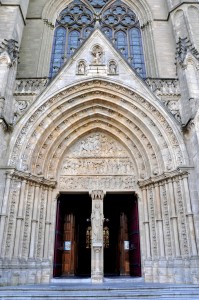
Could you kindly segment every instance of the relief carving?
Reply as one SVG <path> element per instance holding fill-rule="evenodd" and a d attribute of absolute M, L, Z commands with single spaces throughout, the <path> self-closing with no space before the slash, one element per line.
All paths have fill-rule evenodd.
<path fill-rule="evenodd" d="M 132 161 L 128 158 L 93 158 L 89 159 L 85 158 L 66 158 L 64 161 L 61 172 L 61 175 L 101 175 L 105 174 L 110 175 L 130 175 L 134 174 L 134 167 Z"/>
<path fill-rule="evenodd" d="M 103 52 L 102 47 L 99 45 L 97 45 L 93 47 L 92 52 L 93 60 L 93 64 L 97 65 L 102 64 L 102 60 Z"/>
<path fill-rule="evenodd" d="M 111 157 L 109 156 L 116 157 L 124 157 L 129 156 L 129 155 L 123 146 L 116 141 L 110 136 L 108 136 L 102 133 L 96 132 L 98 133 L 93 133 L 80 140 L 78 143 L 71 147 L 68 154 L 69 157 L 77 157 L 75 156 L 82 157 L 98 157 L 96 156 L 105 157 Z"/>
<path fill-rule="evenodd" d="M 71 147 L 65 157 L 62 166 L 60 174 L 60 188 L 63 190 L 70 190 L 74 189 L 78 190 L 91 190 L 100 188 L 108 190 L 132 190 L 135 186 L 135 170 L 133 162 L 125 148 L 117 141 L 110 136 L 100 132 L 95 132 L 87 135 L 73 145 Z"/>
<path fill-rule="evenodd" d="M 119 191 L 120 190 L 122 191 L 127 190 L 131 191 L 136 189 L 136 180 L 134 176 L 75 176 L 71 177 L 69 176 L 61 176 L 60 179 L 60 184 L 59 186 L 61 191 L 68 190 L 81 190 L 85 191 L 99 188 L 107 190 L 115 190 Z"/>

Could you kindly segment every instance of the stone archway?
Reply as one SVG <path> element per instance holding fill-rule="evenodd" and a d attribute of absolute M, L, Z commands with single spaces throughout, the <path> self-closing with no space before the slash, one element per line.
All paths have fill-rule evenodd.
<path fill-rule="evenodd" d="M 48 282 L 52 274 L 52 266 L 54 233 L 56 209 L 55 200 L 61 190 L 78 188 L 74 184 L 74 180 L 65 180 L 76 170 L 80 178 L 86 167 L 69 167 L 71 162 L 80 166 L 82 157 L 76 150 L 81 149 L 84 163 L 88 163 L 84 154 L 90 149 L 97 154 L 95 150 L 106 138 L 106 146 L 112 144 L 117 158 L 116 163 L 110 155 L 105 156 L 103 164 L 96 168 L 97 162 L 95 155 L 89 158 L 95 171 L 92 175 L 96 178 L 102 175 L 101 171 L 109 159 L 115 171 L 111 173 L 102 181 L 96 180 L 92 190 L 97 187 L 104 190 L 109 184 L 114 191 L 119 186 L 121 190 L 136 190 L 139 196 L 139 202 L 142 258 L 143 264 L 143 273 L 146 281 L 156 281 L 165 282 L 169 280 L 176 282 L 183 282 L 184 258 L 189 259 L 189 255 L 197 255 L 193 216 L 190 201 L 188 178 L 188 169 L 183 166 L 188 165 L 186 149 L 179 126 L 176 122 L 164 109 L 160 103 L 149 95 L 144 98 L 133 90 L 120 84 L 104 80 L 88 80 L 62 90 L 51 96 L 45 94 L 41 96 L 17 125 L 12 137 L 4 201 L 9 206 L 8 220 L 2 219 L 1 226 L 3 241 L 1 251 L 3 258 L 13 260 L 23 258 L 26 267 L 24 272 L 29 282 Z M 81 178 L 78 182 L 80 190 L 90 190 L 89 174 L 87 174 L 87 184 Z M 186 270 L 190 281 L 194 267 Z M 89 166 L 87 171 L 92 173 L 93 168 Z M 121 181 L 114 181 L 119 174 Z M 39 262 L 36 269 L 32 262 Z M 87 139 L 91 141 L 87 148 Z M 70 151 L 74 148 L 73 157 Z M 121 167 L 118 172 L 118 162 Z M 189 243 L 189 236 L 193 237 Z M 16 207 L 20 207 L 19 213 Z M 179 259 L 181 265 L 179 269 Z"/>

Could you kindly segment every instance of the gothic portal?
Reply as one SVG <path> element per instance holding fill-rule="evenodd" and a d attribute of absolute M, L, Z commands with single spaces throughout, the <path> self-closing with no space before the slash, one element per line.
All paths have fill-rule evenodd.
<path fill-rule="evenodd" d="M 89 276 L 94 284 L 103 282 L 104 276 L 141 276 L 146 282 L 199 283 L 199 121 L 199 51 L 199 5 L 198 1 L 166 0 L 131 0 L 127 1 L 113 0 L 42 0 L 0 0 L 0 198 L 0 285 L 9 285 L 40 283 L 48 283 L 54 277 Z"/>

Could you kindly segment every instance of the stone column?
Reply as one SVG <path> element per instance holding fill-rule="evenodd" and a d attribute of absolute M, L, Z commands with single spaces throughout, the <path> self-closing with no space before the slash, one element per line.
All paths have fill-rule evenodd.
<path fill-rule="evenodd" d="M 105 193 L 103 191 L 99 190 L 95 190 L 90 193 L 92 200 L 92 213 L 91 217 L 92 233 L 91 255 L 91 277 L 92 283 L 102 283 L 103 281 L 104 274 L 103 267 L 103 223 L 104 219 L 103 212 L 103 201 Z"/>
<path fill-rule="evenodd" d="M 20 196 L 19 201 L 18 211 L 16 225 L 15 241 L 14 248 L 13 256 L 14 258 L 18 258 L 19 249 L 19 245 L 21 241 L 21 230 L 22 222 L 24 221 L 23 212 L 25 204 L 24 203 L 24 199 L 26 195 L 26 190 L 27 184 L 25 179 L 23 180 L 22 180 Z"/>
<path fill-rule="evenodd" d="M 151 258 L 151 253 L 150 236 L 149 219 L 148 209 L 147 196 L 147 189 L 145 186 L 142 190 L 143 201 L 144 213 L 144 222 L 145 232 L 145 236 L 146 254 L 146 258 Z"/>
<path fill-rule="evenodd" d="M 3 198 L 2 207 L 0 207 L 0 256 L 2 255 L 2 251 L 3 251 L 2 247 L 4 235 L 5 226 L 6 222 L 7 214 L 7 210 L 9 199 L 10 189 L 12 177 L 12 175 L 8 173 L 6 175 L 6 181 L 4 194 Z"/>

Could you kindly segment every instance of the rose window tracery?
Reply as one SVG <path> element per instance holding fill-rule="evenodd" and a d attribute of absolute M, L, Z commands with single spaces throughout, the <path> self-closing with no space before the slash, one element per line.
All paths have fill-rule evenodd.
<path fill-rule="evenodd" d="M 56 22 L 52 52 L 49 78 L 54 77 L 67 59 L 70 58 L 74 51 L 80 47 L 82 42 L 86 39 L 94 29 L 96 24 L 98 25 L 107 37 L 120 52 L 123 56 L 137 72 L 142 78 L 146 77 L 143 51 L 141 34 L 139 22 L 134 12 L 124 3 L 118 0 L 114 2 L 107 0 L 85 0 L 84 3 L 78 0 L 75 0 L 68 5 L 60 14 Z"/>

